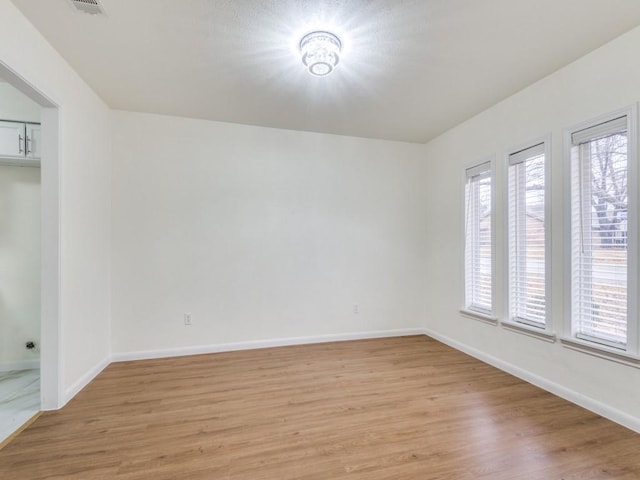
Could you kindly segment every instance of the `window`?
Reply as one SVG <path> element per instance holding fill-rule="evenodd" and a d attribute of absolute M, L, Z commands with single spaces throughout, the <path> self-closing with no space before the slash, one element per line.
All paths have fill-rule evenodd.
<path fill-rule="evenodd" d="M 544 329 L 547 325 L 548 286 L 547 277 L 547 244 L 547 220 L 545 212 L 546 202 L 546 167 L 545 142 L 510 154 L 508 158 L 508 250 L 509 320 Z"/>
<path fill-rule="evenodd" d="M 635 294 L 636 290 L 635 274 L 636 251 L 629 248 L 636 241 L 631 225 L 636 225 L 637 210 L 635 158 L 630 154 L 632 133 L 629 113 L 573 132 L 570 136 L 570 239 L 571 263 L 570 274 L 571 304 L 571 336 L 576 339 L 636 354 L 637 346 Z"/>
<path fill-rule="evenodd" d="M 492 195 L 492 185 L 491 162 L 487 162 L 466 170 L 465 201 L 465 309 L 485 315 L 491 315 L 493 311 L 493 236 Z"/>

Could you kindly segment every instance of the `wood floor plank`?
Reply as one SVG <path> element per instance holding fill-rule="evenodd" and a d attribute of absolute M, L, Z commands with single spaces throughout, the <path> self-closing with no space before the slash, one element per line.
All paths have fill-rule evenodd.
<path fill-rule="evenodd" d="M 298 480 L 467 479 L 623 479 L 640 479 L 640 435 L 635 433 L 424 336 L 417 336 L 287 347 L 112 364 L 61 411 L 45 413 L 0 452 L 0 478 L 41 480 L 146 479 Z"/>

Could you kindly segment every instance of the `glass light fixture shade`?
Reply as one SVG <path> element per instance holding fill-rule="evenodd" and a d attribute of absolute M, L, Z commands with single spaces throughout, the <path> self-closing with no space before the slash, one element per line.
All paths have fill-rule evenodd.
<path fill-rule="evenodd" d="M 304 36 L 300 42 L 300 49 L 302 56 L 302 62 L 308 69 L 309 73 L 315 76 L 325 76 L 331 73 L 338 64 L 342 46 L 340 39 L 335 35 L 329 32 L 323 31 L 314 31 Z"/>

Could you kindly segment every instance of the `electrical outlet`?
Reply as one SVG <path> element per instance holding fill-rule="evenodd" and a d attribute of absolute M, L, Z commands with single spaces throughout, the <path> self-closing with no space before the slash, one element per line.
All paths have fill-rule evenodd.
<path fill-rule="evenodd" d="M 353 314 L 358 314 L 359 312 L 359 304 L 355 303 L 354 303 L 352 308 Z"/>
<path fill-rule="evenodd" d="M 192 323 L 191 314 L 189 313 L 184 313 L 184 325 L 185 325 L 189 326 L 193 324 Z"/>

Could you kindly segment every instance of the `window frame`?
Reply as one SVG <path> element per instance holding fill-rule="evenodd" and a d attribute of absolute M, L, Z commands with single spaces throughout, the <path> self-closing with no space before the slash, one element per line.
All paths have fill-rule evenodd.
<path fill-rule="evenodd" d="M 620 363 L 640 367 L 640 334 L 638 311 L 638 297 L 640 292 L 638 288 L 638 213 L 638 190 L 640 186 L 638 162 L 638 105 L 633 105 L 564 129 L 564 285 L 564 303 L 565 319 L 561 341 L 565 347 Z M 573 259 L 572 242 L 572 193 L 571 189 L 573 134 L 617 119 L 626 116 L 627 130 L 627 188 L 628 192 L 627 239 L 627 342 L 624 349 L 578 337 L 576 332 L 572 309 L 573 291 L 572 285 L 573 281 L 572 274 Z"/>
<path fill-rule="evenodd" d="M 463 174 L 462 191 L 462 198 L 463 202 L 462 209 L 462 293 L 463 305 L 460 309 L 460 312 L 467 317 L 485 322 L 496 326 L 498 322 L 496 315 L 496 209 L 497 202 L 496 195 L 496 161 L 495 156 L 489 156 L 473 163 L 464 168 Z M 482 172 L 487 171 L 491 180 L 491 223 L 490 227 L 491 239 L 491 309 L 489 310 L 478 308 L 469 304 L 467 297 L 467 258 L 466 254 L 467 238 L 467 184 L 470 172 L 474 171 Z"/>
<path fill-rule="evenodd" d="M 505 206 L 504 219 L 504 242 L 506 254 L 504 260 L 504 307 L 505 317 L 500 323 L 504 328 L 548 341 L 554 342 L 556 337 L 553 331 L 552 316 L 552 242 L 551 227 L 552 223 L 551 166 L 551 150 L 552 140 L 551 133 L 506 150 L 504 156 L 504 172 L 505 184 L 503 201 Z M 544 157 L 544 222 L 545 258 L 544 262 L 545 270 L 544 278 L 545 290 L 545 320 L 543 325 L 524 319 L 517 319 L 513 314 L 513 300 L 511 294 L 512 279 L 511 274 L 511 232 L 509 200 L 511 191 L 511 185 L 509 172 L 512 165 L 511 156 L 539 146 L 541 144 Z"/>

